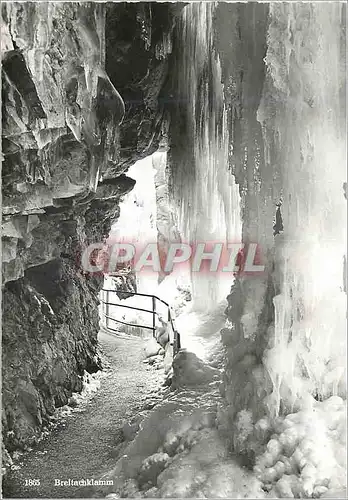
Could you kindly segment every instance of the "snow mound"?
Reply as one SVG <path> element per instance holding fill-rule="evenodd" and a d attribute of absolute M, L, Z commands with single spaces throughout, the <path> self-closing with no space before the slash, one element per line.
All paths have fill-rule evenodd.
<path fill-rule="evenodd" d="M 160 344 L 158 343 L 157 343 L 156 339 L 152 337 L 153 338 L 148 339 L 146 342 L 144 349 L 146 358 L 150 358 L 151 356 L 155 356 L 159 353 L 162 348 Z"/>
<path fill-rule="evenodd" d="M 260 482 L 250 472 L 240 467 L 228 457 L 225 445 L 221 440 L 216 429 L 208 427 L 194 432 L 194 438 L 188 448 L 175 455 L 171 462 L 157 478 L 157 488 L 150 489 L 148 494 L 155 494 L 159 498 L 264 498 Z"/>
<path fill-rule="evenodd" d="M 139 472 L 138 481 L 140 485 L 147 485 L 152 486 L 158 476 L 168 464 L 169 458 L 168 453 L 158 452 L 146 458 L 143 462 Z"/>
<path fill-rule="evenodd" d="M 200 385 L 212 383 L 219 380 L 221 378 L 220 371 L 208 365 L 198 358 L 195 354 L 183 349 L 182 348 L 174 358 L 173 363 L 173 371 L 174 371 L 172 384 L 173 388 Z"/>
<path fill-rule="evenodd" d="M 254 469 L 265 490 L 275 494 L 281 498 L 317 498 L 335 491 L 344 489 L 346 484 L 346 402 L 339 397 L 333 396 L 323 402 L 316 402 L 310 407 L 296 413 L 290 414 L 283 418 L 279 417 L 270 425 L 264 420 L 255 426 L 272 432 L 271 438 L 268 442 L 265 452 L 258 458 Z"/>

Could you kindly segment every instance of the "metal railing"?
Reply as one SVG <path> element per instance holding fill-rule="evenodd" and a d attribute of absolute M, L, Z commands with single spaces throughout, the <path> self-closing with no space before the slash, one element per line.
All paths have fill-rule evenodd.
<path fill-rule="evenodd" d="M 156 310 L 156 301 L 159 301 L 167 307 L 167 312 L 168 324 L 170 324 L 173 332 L 173 339 L 169 339 L 173 346 L 174 356 L 181 347 L 180 333 L 176 329 L 174 317 L 169 304 L 160 298 L 154 295 L 152 295 L 122 290 L 109 289 L 103 288 L 102 290 L 106 295 L 106 300 L 101 299 L 101 301 L 106 307 L 104 314 L 105 320 L 105 326 L 107 330 L 118 332 L 120 330 L 110 327 L 109 322 L 111 321 L 132 327 L 142 328 L 152 330 L 154 339 L 156 336 L 156 317 L 158 313 Z M 153 314 L 152 315 L 152 326 L 147 325 L 135 324 L 120 320 L 110 316 L 109 307 L 111 306 L 116 307 L 120 307 Z M 145 309 L 120 303 L 110 302 L 110 295 L 115 295 L 119 293 L 135 296 L 148 297 L 152 299 L 152 309 Z"/>

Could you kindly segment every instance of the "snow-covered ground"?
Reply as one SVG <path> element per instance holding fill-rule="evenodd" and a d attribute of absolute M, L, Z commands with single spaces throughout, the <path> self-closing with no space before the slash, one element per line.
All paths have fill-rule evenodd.
<path fill-rule="evenodd" d="M 247 407 L 239 412 L 234 428 L 224 424 L 224 403 L 219 390 L 223 358 L 220 331 L 225 325 L 225 300 L 217 304 L 228 292 L 223 281 L 198 274 L 188 278 L 192 301 L 187 300 L 187 283 L 181 286 L 177 276 L 171 274 L 158 286 L 158 276 L 139 276 L 138 291 L 159 296 L 174 306 L 176 314 L 176 326 L 181 335 L 182 350 L 175 359 L 172 386 L 141 423 L 139 431 L 130 442 L 110 475 L 114 481 L 113 495 L 125 497 L 224 498 L 346 498 L 346 430 L 345 373 L 343 367 L 346 355 L 345 327 L 346 295 L 337 287 L 341 280 L 342 263 L 333 256 L 342 254 L 341 232 L 345 222 L 339 217 L 327 224 L 325 217 L 333 211 L 313 210 L 315 221 L 318 213 L 318 242 L 311 232 L 303 232 L 303 210 L 293 210 L 290 203 L 286 221 L 296 237 L 284 241 L 278 238 L 280 263 L 290 257 L 295 258 L 293 265 L 284 268 L 283 292 L 274 298 L 275 316 L 274 341 L 262 360 L 275 387 L 269 398 L 269 415 L 255 423 Z M 187 240 L 213 239 L 240 238 L 240 221 L 225 216 L 239 213 L 239 198 L 235 185 L 227 186 L 220 159 L 226 154 L 218 140 L 212 147 L 212 138 L 207 134 L 197 150 L 195 186 L 185 183 L 180 198 L 179 229 Z M 127 199 L 116 230 L 132 241 L 155 241 L 157 237 L 156 224 L 156 204 L 152 166 L 147 162 L 141 172 L 134 170 L 134 177 L 150 184 L 145 196 L 141 190 Z M 325 140 L 315 127 L 321 127 L 321 120 L 310 119 L 318 161 L 308 164 L 313 174 L 330 178 L 324 185 L 332 200 L 342 205 L 338 192 L 341 188 L 341 180 L 331 184 L 331 169 L 325 168 Z M 241 321 L 245 337 L 253 338 L 257 333 L 258 320 L 267 290 L 265 282 L 257 287 L 254 282 L 248 292 Z M 237 458 L 230 455 L 226 442 L 238 443 L 237 449 L 254 453 L 255 469 L 246 469 Z M 295 170 L 294 182 L 289 184 L 290 197 L 308 203 L 308 186 Z M 151 317 L 142 313 L 124 310 L 122 320 L 140 324 L 151 323 Z M 125 300 L 124 304 L 151 309 L 150 299 L 136 297 Z M 327 193 L 317 196 L 315 183 L 311 183 L 313 200 L 320 205 L 327 199 Z M 293 165 L 302 165 L 291 154 L 286 159 L 287 175 Z M 282 399 L 287 401 L 290 414 L 279 416 Z M 207 176 L 212 178 L 209 204 L 206 198 Z M 333 234 L 339 243 L 338 247 L 324 244 Z M 326 228 L 325 238 L 319 238 L 321 224 Z M 323 86 L 320 95 L 332 95 L 331 91 Z M 292 124 L 283 119 L 280 123 L 290 129 Z M 192 5 L 187 11 L 206 10 Z M 339 150 L 333 138 L 331 151 Z M 299 125 L 303 126 L 303 116 L 298 113 Z M 323 281 L 322 266 L 329 275 Z M 302 364 L 309 375 L 302 377 Z M 197 18 L 206 25 L 206 18 L 202 15 Z M 328 30 L 333 36 L 337 37 L 338 30 Z M 111 309 L 111 314 L 119 314 L 119 308 Z M 299 107 L 305 101 L 299 93 Z M 307 135 L 304 130 L 301 136 L 306 143 Z M 233 391 L 240 390 L 237 379 Z M 299 359 L 301 370 L 294 370 Z M 135 224 L 132 228 L 128 221 L 133 219 Z M 317 390 L 317 401 L 311 396 Z M 287 119 L 292 120 L 292 113 L 287 113 Z M 191 86 L 192 78 L 184 82 Z M 262 119 L 262 106 L 258 114 Z M 319 56 L 320 65 L 325 64 Z"/>
<path fill-rule="evenodd" d="M 174 360 L 174 374 L 172 388 L 165 393 L 163 401 L 157 404 L 141 423 L 137 434 L 125 449 L 112 472 L 106 475 L 115 481 L 108 497 L 186 498 L 345 498 L 346 444 L 346 404 L 340 397 L 334 397 L 322 402 L 309 400 L 307 408 L 272 421 L 265 418 L 253 426 L 246 410 L 240 413 L 240 430 L 234 439 L 245 440 L 255 439 L 256 464 L 253 470 L 246 468 L 237 457 L 231 455 L 221 432 L 221 417 L 224 405 L 219 388 L 221 381 L 221 354 L 220 331 L 225 322 L 222 303 L 212 315 L 194 312 L 189 305 L 176 322 L 182 336 L 182 350 Z"/>
<path fill-rule="evenodd" d="M 174 360 L 174 375 L 172 388 L 163 399 L 141 423 L 139 433 L 128 445 L 113 471 L 107 475 L 115 481 L 110 497 L 145 497 L 168 498 L 262 498 L 266 495 L 261 488 L 262 484 L 254 473 L 241 466 L 229 454 L 224 441 L 220 436 L 217 426 L 217 415 L 218 407 L 222 402 L 219 387 L 221 380 L 220 366 L 221 358 L 220 330 L 224 323 L 222 303 L 214 313 L 209 315 L 193 311 L 188 307 L 177 320 L 177 327 L 181 334 L 183 349 Z"/>
<path fill-rule="evenodd" d="M 176 324 L 178 331 L 181 332 L 181 341 L 182 347 L 194 353 L 202 360 L 213 364 L 220 363 L 222 354 L 222 346 L 220 342 L 220 330 L 224 327 L 226 320 L 224 313 L 226 306 L 226 302 L 224 299 L 216 308 L 213 312 L 208 313 L 198 312 L 194 310 L 191 302 L 186 308 L 183 314 L 177 317 Z"/>

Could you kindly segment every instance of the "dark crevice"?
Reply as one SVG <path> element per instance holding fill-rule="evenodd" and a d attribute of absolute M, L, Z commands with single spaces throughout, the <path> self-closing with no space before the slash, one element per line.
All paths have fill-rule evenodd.
<path fill-rule="evenodd" d="M 281 211 L 281 204 L 280 202 L 277 206 L 277 208 L 275 216 L 275 223 L 273 226 L 273 230 L 274 230 L 273 234 L 274 236 L 281 233 L 284 229 L 282 216 Z"/>

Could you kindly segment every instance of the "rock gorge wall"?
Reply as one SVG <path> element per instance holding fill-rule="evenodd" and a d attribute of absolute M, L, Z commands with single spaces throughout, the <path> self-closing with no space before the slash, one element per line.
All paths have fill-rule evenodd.
<path fill-rule="evenodd" d="M 161 91 L 166 82 L 171 44 L 171 33 L 177 9 L 174 5 L 71 3 L 9 3 L 2 6 L 3 110 L 3 227 L 2 238 L 3 260 L 3 442 L 9 452 L 33 443 L 57 406 L 65 405 L 72 391 L 81 390 L 81 375 L 85 369 L 91 372 L 99 368 L 100 362 L 97 357 L 98 295 L 102 282 L 101 277 L 85 275 L 79 267 L 78 256 L 84 246 L 107 237 L 111 224 L 118 216 L 120 198 L 132 189 L 134 181 L 125 175 L 128 167 L 139 159 L 155 151 L 166 130 Z"/>

